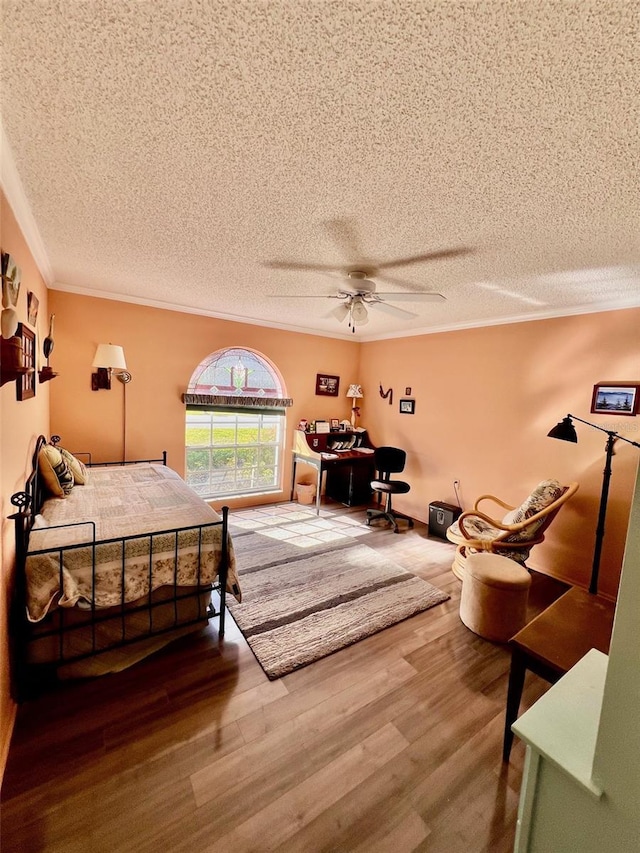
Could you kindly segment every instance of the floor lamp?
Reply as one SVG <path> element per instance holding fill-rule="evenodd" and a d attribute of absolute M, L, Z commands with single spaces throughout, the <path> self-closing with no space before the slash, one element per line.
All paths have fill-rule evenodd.
<path fill-rule="evenodd" d="M 607 440 L 605 448 L 605 464 L 596 532 L 595 544 L 589 592 L 597 595 L 598 587 L 598 579 L 601 553 L 605 530 L 605 522 L 610 481 L 612 470 L 611 463 L 614 452 L 614 445 L 617 440 L 621 440 L 636 447 L 640 447 L 640 443 L 635 442 L 617 433 L 586 421 L 572 414 L 569 414 L 548 433 L 549 437 L 571 442 L 577 443 L 577 434 L 572 420 L 576 420 L 591 427 L 607 434 Z"/>
<path fill-rule="evenodd" d="M 122 463 L 126 461 L 127 414 L 126 407 L 126 386 L 132 380 L 132 375 L 127 369 L 124 352 L 122 346 L 109 344 L 98 344 L 92 366 L 98 369 L 92 376 L 92 390 L 111 389 L 111 379 L 113 374 L 123 385 L 123 410 L 122 433 Z"/>

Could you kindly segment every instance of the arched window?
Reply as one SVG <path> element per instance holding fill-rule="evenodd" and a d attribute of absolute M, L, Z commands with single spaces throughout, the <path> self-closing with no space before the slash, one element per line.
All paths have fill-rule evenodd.
<path fill-rule="evenodd" d="M 280 490 L 282 474 L 282 452 L 285 428 L 285 408 L 293 402 L 284 396 L 284 384 L 276 368 L 263 356 L 253 351 L 240 348 L 229 348 L 210 354 L 194 371 L 183 399 L 186 404 L 186 481 L 205 499 L 229 498 L 249 494 L 259 494 Z"/>

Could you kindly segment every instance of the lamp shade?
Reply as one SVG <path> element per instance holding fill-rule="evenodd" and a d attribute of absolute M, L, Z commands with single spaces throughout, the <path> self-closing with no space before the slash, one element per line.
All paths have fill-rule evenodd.
<path fill-rule="evenodd" d="M 351 384 L 346 394 L 347 397 L 354 398 L 363 398 L 363 394 L 361 386 L 357 384 Z"/>
<path fill-rule="evenodd" d="M 105 344 L 98 344 L 92 366 L 98 368 L 108 368 L 126 370 L 127 367 L 123 348 L 119 345 Z"/>
<path fill-rule="evenodd" d="M 368 312 L 366 306 L 360 298 L 356 297 L 352 302 L 351 311 L 351 316 L 353 321 L 361 325 L 368 323 Z"/>
<path fill-rule="evenodd" d="M 570 442 L 577 443 L 577 434 L 572 420 L 570 416 L 565 417 L 565 418 L 549 431 L 548 436 L 554 438 Z"/>
<path fill-rule="evenodd" d="M 331 314 L 336 317 L 340 322 L 344 321 L 349 314 L 349 306 L 345 303 L 341 303 L 332 310 Z"/>

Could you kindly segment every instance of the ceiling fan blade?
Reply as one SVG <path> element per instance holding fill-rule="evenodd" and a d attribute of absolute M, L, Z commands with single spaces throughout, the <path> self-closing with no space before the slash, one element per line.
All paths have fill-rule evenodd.
<path fill-rule="evenodd" d="M 397 307 L 385 302 L 374 301 L 367 303 L 367 306 L 376 310 L 378 310 L 391 315 L 403 318 L 414 318 L 418 316 L 417 314 Z"/>
<path fill-rule="evenodd" d="M 263 266 L 272 269 L 298 271 L 309 271 L 332 272 L 337 272 L 341 268 L 331 265 L 313 264 L 303 263 L 292 261 L 269 261 L 263 262 Z"/>
<path fill-rule="evenodd" d="M 299 298 L 304 299 L 310 298 L 333 299 L 342 299 L 354 294 L 351 294 L 346 291 L 332 294 L 313 293 L 307 294 L 267 294 L 267 298 L 274 298 L 295 299 Z"/>
<path fill-rule="evenodd" d="M 472 253 L 472 249 L 464 247 L 460 247 L 462 248 L 437 251 L 393 260 L 376 264 L 376 269 L 381 270 L 401 266 L 405 266 L 417 263 L 448 258 L 456 257 Z"/>
<path fill-rule="evenodd" d="M 420 292 L 424 290 L 424 286 L 421 282 L 419 285 L 406 279 L 384 273 L 376 273 L 376 279 L 383 290 L 385 285 L 391 285 L 400 288 L 404 291 Z"/>
<path fill-rule="evenodd" d="M 437 302 L 446 301 L 446 297 L 441 294 L 433 292 L 387 292 L 385 293 L 376 293 L 375 295 L 380 298 L 395 301 L 430 302 Z"/>

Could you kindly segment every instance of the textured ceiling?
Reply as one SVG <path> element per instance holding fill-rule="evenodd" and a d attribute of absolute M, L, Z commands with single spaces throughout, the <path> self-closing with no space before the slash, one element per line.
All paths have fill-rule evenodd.
<path fill-rule="evenodd" d="M 331 299 L 297 297 L 337 293 L 341 274 L 276 268 L 279 262 L 367 269 L 399 259 L 458 248 L 467 253 L 380 269 L 378 291 L 437 291 L 447 298 L 442 303 L 399 302 L 418 317 L 404 320 L 374 310 L 355 338 L 363 339 L 640 304 L 640 52 L 640 4 L 632 0 L 425 1 L 215 0 L 71 0 L 3 0 L 2 122 L 13 160 L 50 263 L 53 287 L 338 335 L 348 334 L 347 325 L 325 315 L 337 304 Z"/>

